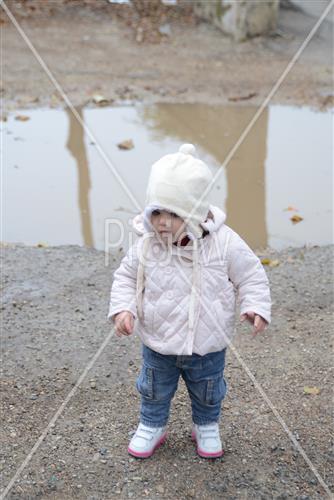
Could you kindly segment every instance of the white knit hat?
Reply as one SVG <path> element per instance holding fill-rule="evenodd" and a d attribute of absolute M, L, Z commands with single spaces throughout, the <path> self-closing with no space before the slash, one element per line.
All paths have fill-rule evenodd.
<path fill-rule="evenodd" d="M 146 195 L 146 207 L 144 213 L 144 226 L 150 231 L 150 220 L 153 210 L 158 209 L 164 209 L 175 213 L 179 216 L 187 221 L 187 233 L 191 239 L 201 238 L 202 230 L 199 225 L 206 220 L 209 210 L 208 192 L 204 197 L 203 195 L 212 180 L 212 174 L 207 165 L 196 157 L 196 148 L 191 144 L 183 144 L 177 153 L 165 155 L 152 166 Z"/>

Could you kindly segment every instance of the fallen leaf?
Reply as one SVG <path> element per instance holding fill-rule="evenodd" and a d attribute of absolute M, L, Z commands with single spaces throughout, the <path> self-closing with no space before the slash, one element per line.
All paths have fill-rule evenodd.
<path fill-rule="evenodd" d="M 320 388 L 318 387 L 313 387 L 305 386 L 304 389 L 303 388 L 305 394 L 307 394 L 316 395 L 320 393 Z"/>
<path fill-rule="evenodd" d="M 300 216 L 298 215 L 294 215 L 289 219 L 295 224 L 300 222 L 304 219 Z"/>
<path fill-rule="evenodd" d="M 321 104 L 322 109 L 328 108 L 329 107 L 333 107 L 334 105 L 334 95 L 327 95 L 322 99 Z"/>
<path fill-rule="evenodd" d="M 232 96 L 227 99 L 230 101 L 235 102 L 239 101 L 248 100 L 258 95 L 257 94 L 256 92 L 252 92 L 246 95 L 240 96 Z"/>
<path fill-rule="evenodd" d="M 271 259 L 267 258 L 262 258 L 261 261 L 262 264 L 265 265 L 269 265 L 271 261 Z"/>
<path fill-rule="evenodd" d="M 280 263 L 281 262 L 277 259 L 270 261 L 269 266 L 270 267 L 277 267 Z"/>
<path fill-rule="evenodd" d="M 25 115 L 17 115 L 16 117 L 15 115 L 15 120 L 22 121 L 26 121 L 30 120 L 30 117 Z"/>
<path fill-rule="evenodd" d="M 112 99 L 109 99 L 105 97 L 102 95 L 98 94 L 94 94 L 92 97 L 92 101 L 96 104 L 100 106 L 106 106 L 112 102 Z"/>
<path fill-rule="evenodd" d="M 119 149 L 125 150 L 129 150 L 134 148 L 134 144 L 132 140 L 133 139 L 128 139 L 130 140 L 125 140 L 118 144 L 117 145 Z"/>
<path fill-rule="evenodd" d="M 292 206 L 289 206 L 283 210 L 286 211 L 298 211 L 298 209 L 296 209 L 296 208 Z"/>
<path fill-rule="evenodd" d="M 262 257 L 261 262 L 263 265 L 268 265 L 270 267 L 277 267 L 280 263 L 281 262 L 277 259 L 274 259 L 272 260 L 268 258 L 263 258 Z"/>

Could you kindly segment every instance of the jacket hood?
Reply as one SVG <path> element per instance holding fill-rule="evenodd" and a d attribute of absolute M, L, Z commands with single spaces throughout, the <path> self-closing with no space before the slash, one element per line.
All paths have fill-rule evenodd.
<path fill-rule="evenodd" d="M 218 207 L 210 204 L 209 208 L 209 212 L 207 220 L 203 223 L 201 225 L 204 229 L 210 233 L 217 231 L 225 222 L 226 218 L 226 214 Z M 141 236 L 148 231 L 146 229 L 144 225 L 144 212 L 143 212 L 134 217 L 132 221 L 132 225 L 137 235 Z"/>

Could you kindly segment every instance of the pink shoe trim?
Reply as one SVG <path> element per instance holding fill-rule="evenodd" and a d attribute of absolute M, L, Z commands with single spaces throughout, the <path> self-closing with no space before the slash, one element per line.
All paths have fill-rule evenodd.
<path fill-rule="evenodd" d="M 224 450 L 218 451 L 220 452 L 211 453 L 207 453 L 203 451 L 199 448 L 197 448 L 197 452 L 201 457 L 206 458 L 216 458 L 220 457 L 224 454 Z"/>
<path fill-rule="evenodd" d="M 128 450 L 128 452 L 132 455 L 138 458 L 147 458 L 151 456 L 155 451 L 158 448 L 164 443 L 167 437 L 167 433 L 165 433 L 160 439 L 152 450 L 145 452 L 138 452 L 131 449 L 129 445 Z"/>
<path fill-rule="evenodd" d="M 223 454 L 224 456 L 224 450 L 212 453 L 208 453 L 202 450 L 198 447 L 197 448 L 197 452 L 201 457 L 206 458 L 214 458 L 221 457 Z M 197 445 L 196 435 L 194 431 L 192 431 L 191 438 L 192 440 L 196 442 Z"/>

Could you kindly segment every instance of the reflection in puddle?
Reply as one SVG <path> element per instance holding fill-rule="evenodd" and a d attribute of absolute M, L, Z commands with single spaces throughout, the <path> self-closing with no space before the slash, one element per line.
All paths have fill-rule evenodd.
<path fill-rule="evenodd" d="M 228 216 L 227 224 L 237 231 L 241 233 L 250 246 L 255 248 L 266 247 L 268 240 L 265 218 L 266 209 L 265 204 L 264 170 L 266 155 L 266 146 L 268 115 L 268 110 L 265 110 L 254 125 L 248 136 L 240 146 L 218 178 L 216 184 L 216 188 L 223 182 L 223 189 L 224 195 L 214 190 L 212 196 L 217 204 L 224 207 Z M 158 107 L 141 109 L 143 121 L 151 129 L 154 140 L 163 141 L 165 137 L 173 137 L 178 143 L 183 140 L 196 144 L 202 151 L 210 154 L 213 159 L 212 164 L 222 165 L 244 130 L 253 117 L 255 112 L 254 107 L 209 107 L 205 105 L 161 105 Z"/>
<path fill-rule="evenodd" d="M 66 146 L 77 163 L 78 179 L 78 198 L 79 210 L 81 218 L 81 230 L 83 241 L 85 246 L 94 246 L 93 241 L 92 232 L 91 217 L 89 205 L 89 192 L 91 187 L 88 162 L 84 140 L 84 131 L 82 126 L 71 111 L 68 108 L 66 111 L 68 115 L 69 123 L 69 127 L 68 140 Z M 77 111 L 81 119 L 83 120 L 82 109 L 78 107 Z"/>
<path fill-rule="evenodd" d="M 81 126 L 69 110 L 39 110 L 23 111 L 31 120 L 24 122 L 16 121 L 13 115 L 2 125 L 5 166 L 4 173 L 4 241 L 31 244 L 42 242 L 52 245 L 75 244 L 105 248 L 105 220 L 111 218 L 121 222 L 125 228 L 125 238 L 120 238 L 122 231 L 116 223 L 109 224 L 107 240 L 125 248 L 129 245 L 129 219 L 144 205 L 146 185 L 151 164 L 164 154 L 176 151 L 182 142 L 195 143 L 199 154 L 218 177 L 210 195 L 212 202 L 226 211 L 228 224 L 244 238 L 252 248 L 298 246 L 306 244 L 327 244 L 332 242 L 332 116 L 330 112 L 321 113 L 305 108 L 273 106 L 264 111 L 250 132 L 225 167 L 221 167 L 257 109 L 250 107 L 162 104 L 152 106 L 82 109 L 77 110 L 120 176 L 139 204 L 134 206 L 94 144 L 88 139 Z M 122 151 L 117 148 L 118 143 L 131 138 L 136 146 L 131 151 Z M 296 213 L 304 219 L 294 226 L 289 218 Z M 298 211 L 285 211 L 291 205 Z"/>

